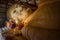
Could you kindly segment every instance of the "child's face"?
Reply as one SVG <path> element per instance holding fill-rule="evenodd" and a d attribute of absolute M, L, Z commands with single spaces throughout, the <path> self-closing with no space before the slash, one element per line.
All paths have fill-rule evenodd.
<path fill-rule="evenodd" d="M 16 18 L 20 20 L 25 21 L 25 19 L 28 17 L 29 14 L 31 13 L 31 11 L 29 11 L 31 9 L 27 7 L 25 7 L 24 5 L 13 5 L 13 7 L 12 7 L 12 11 L 11 8 L 10 9 L 11 11 L 10 11 L 10 14 L 13 19 L 16 19 Z M 29 12 L 28 11 L 29 11 Z"/>

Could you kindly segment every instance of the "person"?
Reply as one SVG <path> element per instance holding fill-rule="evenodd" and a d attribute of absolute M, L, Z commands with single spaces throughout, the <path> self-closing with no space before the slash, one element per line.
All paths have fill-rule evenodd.
<path fill-rule="evenodd" d="M 21 30 L 24 26 L 23 22 L 22 24 L 21 22 L 18 26 L 19 29 Z"/>
<path fill-rule="evenodd" d="M 11 19 L 7 22 L 7 26 L 9 29 L 14 28 L 15 28 L 16 25 L 13 19 Z"/>
<path fill-rule="evenodd" d="M 26 0 L 28 3 L 29 4 L 32 6 L 37 6 L 36 3 L 36 1 L 34 0 Z"/>

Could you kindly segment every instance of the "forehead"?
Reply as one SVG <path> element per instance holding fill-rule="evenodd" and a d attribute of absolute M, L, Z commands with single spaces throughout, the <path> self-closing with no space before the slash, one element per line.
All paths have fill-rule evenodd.
<path fill-rule="evenodd" d="M 15 7 L 17 8 L 21 7 L 22 8 L 26 8 L 24 9 L 29 8 L 28 6 L 21 4 L 16 4 Z"/>

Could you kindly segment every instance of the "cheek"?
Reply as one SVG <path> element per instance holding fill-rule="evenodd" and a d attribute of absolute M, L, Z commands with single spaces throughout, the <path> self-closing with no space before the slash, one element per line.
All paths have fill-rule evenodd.
<path fill-rule="evenodd" d="M 18 20 L 19 19 L 24 21 L 28 16 L 28 13 L 23 11 L 22 10 L 21 15 L 18 16 Z"/>

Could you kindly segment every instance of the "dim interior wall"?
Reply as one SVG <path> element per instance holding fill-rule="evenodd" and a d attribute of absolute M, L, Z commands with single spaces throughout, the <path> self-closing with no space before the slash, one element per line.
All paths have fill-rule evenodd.
<path fill-rule="evenodd" d="M 5 24 L 5 22 L 7 18 L 6 17 L 6 13 L 7 7 L 6 2 L 4 2 L 0 1 L 0 27 L 4 26 Z"/>

